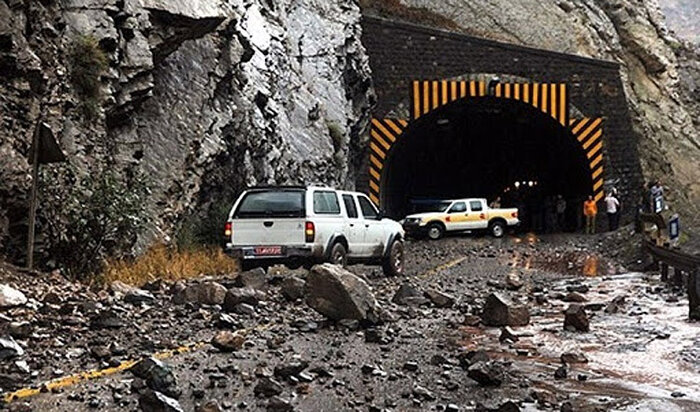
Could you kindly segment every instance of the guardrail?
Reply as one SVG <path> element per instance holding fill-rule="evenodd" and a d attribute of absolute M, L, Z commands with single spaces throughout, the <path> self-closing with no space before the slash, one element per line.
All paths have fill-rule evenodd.
<path fill-rule="evenodd" d="M 645 250 L 652 258 L 654 267 L 658 268 L 660 272 L 662 280 L 679 287 L 686 286 L 688 292 L 689 306 L 689 319 L 700 320 L 700 256 L 685 253 L 657 244 L 653 241 L 646 238 L 643 245 Z M 673 272 L 672 276 L 669 276 L 671 268 Z"/>

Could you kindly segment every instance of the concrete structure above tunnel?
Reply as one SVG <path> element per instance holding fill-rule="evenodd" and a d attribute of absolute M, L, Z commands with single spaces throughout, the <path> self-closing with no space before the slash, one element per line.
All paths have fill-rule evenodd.
<path fill-rule="evenodd" d="M 377 97 L 370 145 L 364 174 L 356 183 L 373 195 L 377 201 L 381 198 L 381 170 L 372 170 L 372 144 L 384 150 L 385 158 L 389 150 L 373 137 L 384 132 L 376 125 L 381 124 L 391 133 L 391 123 L 403 131 L 428 110 L 467 96 L 488 95 L 488 80 L 496 74 L 505 81 L 492 92 L 502 98 L 518 99 L 541 107 L 569 130 L 589 158 L 588 167 L 592 179 L 591 192 L 600 198 L 605 187 L 616 186 L 625 205 L 632 205 L 638 202 L 642 179 L 637 148 L 617 63 L 498 42 L 455 33 L 372 17 L 365 17 L 363 41 L 369 54 Z M 634 212 L 632 206 L 623 210 L 628 217 Z M 401 134 L 394 130 L 394 138 L 399 139 Z M 539 95 L 535 104 L 535 89 Z"/>

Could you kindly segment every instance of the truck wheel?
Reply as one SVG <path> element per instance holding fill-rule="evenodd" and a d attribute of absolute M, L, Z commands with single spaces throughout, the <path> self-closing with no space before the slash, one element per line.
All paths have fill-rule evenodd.
<path fill-rule="evenodd" d="M 430 240 L 437 240 L 443 237 L 444 233 L 444 228 L 441 224 L 437 223 L 430 223 L 428 226 L 427 230 L 427 234 Z"/>
<path fill-rule="evenodd" d="M 329 257 L 330 259 L 330 263 L 339 265 L 343 267 L 347 265 L 347 251 L 344 245 L 340 242 L 336 242 L 333 246 L 330 253 Z"/>
<path fill-rule="evenodd" d="M 503 222 L 499 221 L 495 221 L 490 224 L 490 231 L 493 236 L 497 238 L 500 238 L 504 236 L 505 232 L 505 226 Z"/>
<path fill-rule="evenodd" d="M 403 240 L 397 239 L 393 241 L 387 254 L 384 258 L 382 265 L 383 271 L 386 276 L 401 276 L 404 272 L 404 249 Z"/>

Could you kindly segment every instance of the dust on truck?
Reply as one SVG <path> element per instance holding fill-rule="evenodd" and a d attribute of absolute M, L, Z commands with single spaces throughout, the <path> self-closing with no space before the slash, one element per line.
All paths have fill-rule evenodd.
<path fill-rule="evenodd" d="M 518 218 L 518 208 L 489 208 L 486 199 L 480 198 L 459 199 L 440 201 L 435 204 L 432 211 L 408 215 L 403 221 L 403 227 L 406 233 L 415 237 L 426 236 L 433 240 L 439 239 L 448 232 L 487 230 L 495 237 L 502 237 L 508 228 L 517 226 L 520 222 Z"/>

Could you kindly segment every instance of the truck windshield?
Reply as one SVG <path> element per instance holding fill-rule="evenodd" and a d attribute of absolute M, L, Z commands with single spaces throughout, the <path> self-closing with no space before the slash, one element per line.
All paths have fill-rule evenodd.
<path fill-rule="evenodd" d="M 255 190 L 247 193 L 241 201 L 234 215 L 234 218 L 279 217 L 305 217 L 304 197 L 305 191 L 301 190 Z"/>

